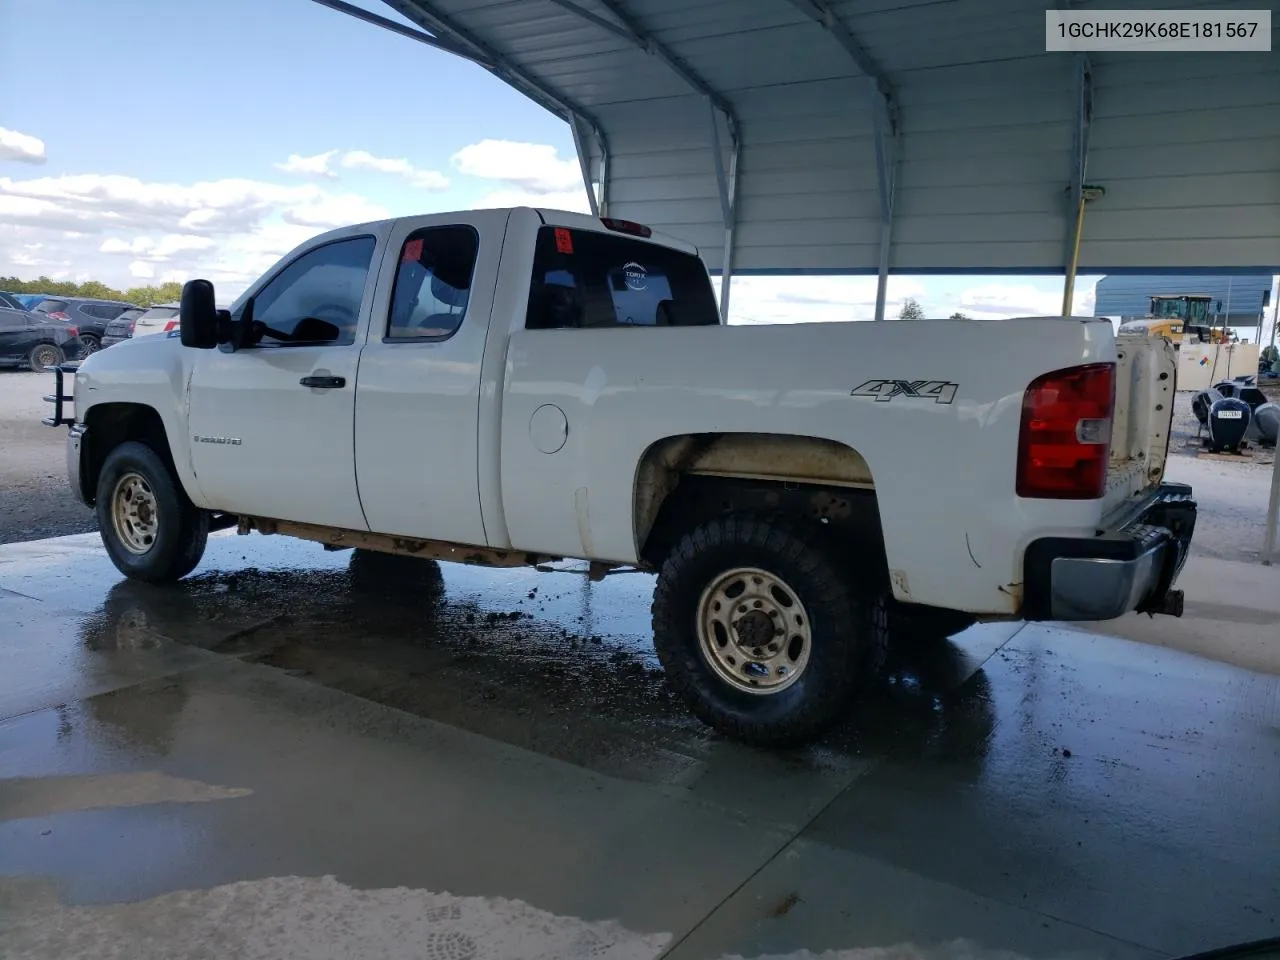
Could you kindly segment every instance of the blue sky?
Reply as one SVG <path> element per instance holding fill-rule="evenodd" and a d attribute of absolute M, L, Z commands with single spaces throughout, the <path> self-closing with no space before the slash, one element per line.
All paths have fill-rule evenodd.
<path fill-rule="evenodd" d="M 207 275 L 231 295 L 306 236 L 344 223 L 383 216 L 525 202 L 578 207 L 585 203 L 568 127 L 478 67 L 304 0 L 228 0 L 202 5 L 133 0 L 0 0 L 0 138 L 0 211 L 0 274 L 101 279 L 119 286 Z M 742 278 L 734 283 L 734 316 L 743 321 L 867 318 L 874 299 L 874 278 L 856 278 Z M 893 277 L 890 286 L 891 313 L 904 296 L 916 296 L 933 316 L 959 309 L 977 317 L 1058 312 L 1062 278 Z M 1092 278 L 1078 286 L 1077 312 L 1092 308 Z M 389 6 L 366 0 L 362 5 L 394 18 Z"/>

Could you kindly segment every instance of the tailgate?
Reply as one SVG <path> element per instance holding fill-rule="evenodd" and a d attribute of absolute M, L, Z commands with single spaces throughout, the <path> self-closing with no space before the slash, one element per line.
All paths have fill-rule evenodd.
<path fill-rule="evenodd" d="M 1117 366 L 1115 411 L 1107 486 L 1104 501 L 1104 514 L 1111 514 L 1157 487 L 1163 477 L 1168 454 L 1176 379 L 1177 355 L 1173 344 L 1161 337 L 1117 336 Z"/>

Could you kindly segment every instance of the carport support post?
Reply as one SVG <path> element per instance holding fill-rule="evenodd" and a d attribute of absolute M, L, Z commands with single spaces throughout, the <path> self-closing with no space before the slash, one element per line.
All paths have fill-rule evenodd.
<path fill-rule="evenodd" d="M 1270 566 L 1276 547 L 1277 524 L 1280 519 L 1280 444 L 1275 449 L 1275 453 L 1267 517 L 1267 522 L 1262 555 L 1262 564 Z"/>
<path fill-rule="evenodd" d="M 736 207 L 737 168 L 740 150 L 740 135 L 730 116 L 726 115 L 731 141 L 731 151 L 728 165 L 726 170 L 719 130 L 718 106 L 713 99 L 709 98 L 712 149 L 724 229 L 720 300 L 720 322 L 726 325 L 728 318 L 733 262 Z"/>
<path fill-rule="evenodd" d="M 573 137 L 581 173 L 588 198 L 591 214 L 596 217 L 602 216 L 601 205 L 591 178 L 590 167 L 590 157 L 586 147 L 586 140 L 582 133 L 581 119 L 575 115 L 570 118 L 569 123 Z M 601 164 L 601 180 L 603 184 L 604 162 L 602 155 Z"/>
<path fill-rule="evenodd" d="M 894 102 L 888 94 L 877 88 L 872 92 L 872 104 L 874 112 L 874 138 L 881 225 L 876 299 L 874 319 L 879 322 L 884 319 L 887 295 L 887 283 L 891 248 L 894 206 L 899 150 L 899 135 Z"/>
<path fill-rule="evenodd" d="M 1085 182 L 1093 101 L 1091 65 L 1088 56 L 1081 53 L 1074 58 L 1076 80 L 1076 127 L 1073 133 L 1072 180 L 1070 188 L 1072 225 L 1069 236 L 1067 264 L 1065 274 L 1062 313 L 1064 317 L 1071 316 L 1087 198 Z"/>

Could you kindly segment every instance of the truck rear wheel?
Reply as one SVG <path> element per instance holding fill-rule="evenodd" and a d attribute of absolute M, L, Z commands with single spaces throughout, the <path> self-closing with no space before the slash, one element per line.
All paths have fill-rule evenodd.
<path fill-rule="evenodd" d="M 205 549 L 209 528 L 209 515 L 193 505 L 164 461 L 152 448 L 141 442 L 129 441 L 114 448 L 107 456 L 98 479 L 96 498 L 96 512 L 102 539 L 112 561 L 120 572 L 133 579 L 156 583 L 176 581 L 192 571 L 199 562 Z"/>
<path fill-rule="evenodd" d="M 682 538 L 669 555 L 660 572 L 653 602 L 653 626 L 656 650 L 672 686 L 700 719 L 719 731 L 749 743 L 765 746 L 796 745 L 812 739 L 846 712 L 857 684 L 883 663 L 888 634 L 885 603 L 857 588 L 839 554 L 821 543 L 827 531 L 815 524 L 811 529 L 784 519 L 733 515 L 707 521 Z"/>

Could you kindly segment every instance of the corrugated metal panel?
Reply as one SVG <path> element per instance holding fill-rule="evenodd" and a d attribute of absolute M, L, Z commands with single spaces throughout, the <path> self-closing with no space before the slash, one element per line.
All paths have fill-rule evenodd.
<path fill-rule="evenodd" d="M 1073 56 L 1044 53 L 1044 6 L 1015 0 L 826 0 L 893 84 L 900 112 L 901 154 L 890 266 L 896 272 L 965 271 L 1062 272 L 1072 216 L 1068 193 L 1076 128 Z M 879 261 L 880 213 L 869 80 L 835 39 L 789 0 L 574 0 L 614 24 L 615 7 L 728 101 L 741 124 L 735 267 L 738 273 L 799 271 L 875 273 Z M 1095 92 L 1088 179 L 1107 190 L 1088 210 L 1080 267 L 1087 272 L 1280 266 L 1280 57 L 1267 53 L 1093 55 Z M 721 265 L 724 228 L 710 133 L 711 107 L 668 62 L 550 0 L 387 0 L 405 15 L 432 9 L 595 121 L 610 141 L 609 210 L 696 242 L 713 270 Z M 1231 9 L 1233 3 L 1138 3 L 1125 7 Z M 721 122 L 722 160 L 728 164 L 728 130 Z M 598 173 L 600 157 L 592 148 L 591 169 Z"/>
<path fill-rule="evenodd" d="M 1232 326 L 1256 326 L 1263 309 L 1264 292 L 1271 289 L 1274 278 L 1270 275 L 1247 275 L 1241 276 L 1199 275 L 1161 276 L 1123 275 L 1102 277 L 1095 287 L 1095 312 L 1100 316 L 1142 316 L 1148 312 L 1150 296 L 1161 294 L 1202 294 L 1222 303 L 1222 312 L 1227 315 L 1227 323 Z"/>

